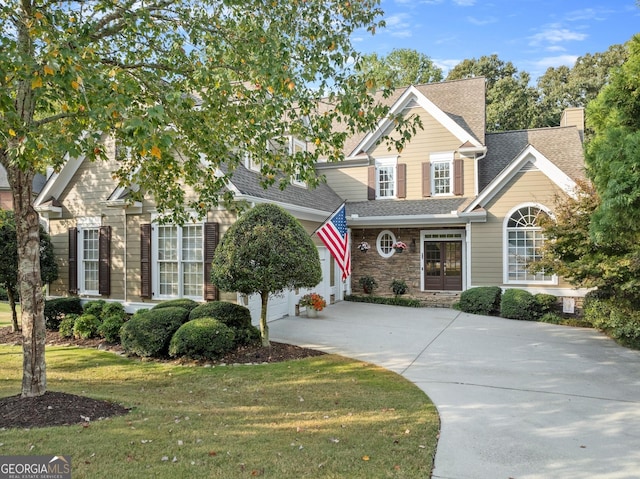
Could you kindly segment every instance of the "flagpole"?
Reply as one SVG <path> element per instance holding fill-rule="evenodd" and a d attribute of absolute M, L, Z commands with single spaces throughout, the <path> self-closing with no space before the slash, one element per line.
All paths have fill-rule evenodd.
<path fill-rule="evenodd" d="M 346 204 L 347 200 L 344 200 L 342 204 L 338 207 L 322 222 L 310 236 L 313 236 L 313 234 L 316 234 L 319 229 L 323 227 L 325 223 L 326 223 Z"/>

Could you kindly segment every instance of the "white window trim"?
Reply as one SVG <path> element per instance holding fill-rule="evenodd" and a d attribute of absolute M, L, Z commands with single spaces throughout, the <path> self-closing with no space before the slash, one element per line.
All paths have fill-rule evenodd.
<path fill-rule="evenodd" d="M 445 152 L 443 153 L 432 153 L 430 156 L 430 187 L 433 196 L 453 196 L 454 170 L 453 172 L 454 164 L 454 152 Z M 435 163 L 448 163 L 450 175 L 449 178 L 449 193 L 436 193 L 435 180 Z"/>
<path fill-rule="evenodd" d="M 159 293 L 160 289 L 160 273 L 158 253 L 159 252 L 158 241 L 158 223 L 152 224 L 152 233 L 151 237 L 152 245 L 152 290 L 153 292 L 152 299 L 166 300 L 183 298 L 192 299 L 196 301 L 204 301 L 204 284 L 199 295 L 195 296 L 184 295 L 162 295 Z M 178 226 L 178 243 L 177 247 L 178 257 L 177 261 L 178 265 L 178 292 L 183 291 L 183 281 L 182 266 L 184 261 L 182 259 L 182 227 L 177 225 L 167 224 L 164 226 Z M 202 243 L 203 258 L 202 263 L 204 268 L 204 221 L 195 221 L 183 226 L 199 225 L 202 229 L 201 239 Z M 160 216 L 155 214 L 153 219 L 156 219 Z"/>
<path fill-rule="evenodd" d="M 521 208 L 530 207 L 538 208 L 551 217 L 553 217 L 551 210 L 543 205 L 535 202 L 527 202 L 518 205 L 510 210 L 503 219 L 502 233 L 503 239 L 503 283 L 511 285 L 558 285 L 558 276 L 553 274 L 550 280 L 513 280 L 509 278 L 509 248 L 508 223 L 513 214 Z"/>
<path fill-rule="evenodd" d="M 392 248 L 389 249 L 391 250 L 387 253 L 384 252 L 381 247 L 381 240 L 384 235 L 390 235 L 392 239 L 392 245 L 397 241 L 396 237 L 391 230 L 383 230 L 378 234 L 376 241 L 376 245 L 377 251 L 380 256 L 384 258 L 389 258 L 395 254 L 395 250 Z"/>
<path fill-rule="evenodd" d="M 375 158 L 375 179 L 376 199 L 397 199 L 397 170 L 398 156 L 392 156 L 394 157 Z M 385 196 L 380 196 L 380 186 L 378 169 L 382 167 L 393 167 L 393 195 Z"/>
<path fill-rule="evenodd" d="M 98 244 L 99 242 L 99 229 L 101 225 L 101 221 L 100 217 L 82 217 L 77 219 L 76 225 L 78 233 L 77 245 L 78 251 L 77 250 L 78 263 L 77 274 L 78 292 L 80 295 L 93 296 L 99 296 L 99 290 L 89 290 L 85 289 L 85 277 L 84 244 L 83 237 L 84 231 L 91 230 L 98 230 Z M 98 259 L 98 266 L 99 264 L 99 257 Z M 98 279 L 98 286 L 99 284 L 99 277 Z"/>

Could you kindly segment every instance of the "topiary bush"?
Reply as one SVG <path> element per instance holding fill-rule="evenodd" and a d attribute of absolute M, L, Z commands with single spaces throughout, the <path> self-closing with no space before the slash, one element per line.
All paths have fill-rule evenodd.
<path fill-rule="evenodd" d="M 98 329 L 98 334 L 105 339 L 108 343 L 120 343 L 120 331 L 125 322 L 124 318 L 118 314 L 114 314 L 105 318 L 100 325 Z"/>
<path fill-rule="evenodd" d="M 103 309 L 107 304 L 107 302 L 103 300 L 91 300 L 84 304 L 83 309 L 84 314 L 88 314 L 96 316 L 97 318 L 101 318 Z"/>
<path fill-rule="evenodd" d="M 487 286 L 485 287 L 475 287 L 462 292 L 458 304 L 461 311 L 472 314 L 491 315 L 499 314 L 500 310 L 502 291 L 500 287 L 494 286 Z"/>
<path fill-rule="evenodd" d="M 232 328 L 229 327 L 220 321 L 213 318 L 203 317 L 189 321 L 181 326 L 172 337 L 169 348 L 169 354 L 173 357 L 185 357 L 191 359 L 214 359 L 233 349 L 235 345 L 235 334 Z"/>
<path fill-rule="evenodd" d="M 511 319 L 524 320 L 536 320 L 539 316 L 538 311 L 538 305 L 533 295 L 527 291 L 520 289 L 507 289 L 503 294 L 501 299 L 500 316 Z"/>
<path fill-rule="evenodd" d="M 248 308 L 237 304 L 224 301 L 214 301 L 202 304 L 192 310 L 189 316 L 190 320 L 206 317 L 215 318 L 234 330 L 237 344 L 250 344 L 256 341 L 260 338 L 260 330 L 251 324 L 251 314 Z"/>
<path fill-rule="evenodd" d="M 155 305 L 152 309 L 158 309 L 174 307 L 180 307 L 190 311 L 197 307 L 197 306 L 201 304 L 193 300 L 186 298 L 180 298 L 178 299 L 164 301 Z"/>
<path fill-rule="evenodd" d="M 74 335 L 74 328 L 75 322 L 79 315 L 72 313 L 68 313 L 65 317 L 59 324 L 59 328 L 58 330 L 61 337 L 66 338 L 72 338 Z"/>
<path fill-rule="evenodd" d="M 79 315 L 83 313 L 83 309 L 81 303 L 80 298 L 76 297 L 65 297 L 45 301 L 44 311 L 46 330 L 58 331 L 60 323 L 68 314 L 74 314 Z"/>
<path fill-rule="evenodd" d="M 86 313 L 76 318 L 73 329 L 73 335 L 75 338 L 86 339 L 90 339 L 96 337 L 98 334 L 98 329 L 101 323 L 99 318 L 92 314 L 86 314 Z"/>
<path fill-rule="evenodd" d="M 189 312 L 181 307 L 167 307 L 158 309 L 154 308 L 144 312 L 138 312 L 121 327 L 120 334 L 121 343 L 126 353 L 135 354 L 142 357 L 162 357 L 167 355 L 170 342 L 173 335 L 188 319 Z"/>

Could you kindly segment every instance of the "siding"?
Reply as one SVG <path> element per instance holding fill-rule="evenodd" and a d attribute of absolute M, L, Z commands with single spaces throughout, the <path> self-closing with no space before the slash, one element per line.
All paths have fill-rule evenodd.
<path fill-rule="evenodd" d="M 327 178 L 327 182 L 336 193 L 342 198 L 352 201 L 367 201 L 367 166 L 362 167 L 357 167 L 330 169 L 321 170 Z"/>
<path fill-rule="evenodd" d="M 512 209 L 521 204 L 531 202 L 538 203 L 553 211 L 556 194 L 562 194 L 561 190 L 546 175 L 539 171 L 530 171 L 526 172 L 519 172 L 506 186 L 503 191 L 494 197 L 485 207 L 487 211 L 487 223 L 472 223 L 471 228 L 471 253 L 472 257 L 471 282 L 472 286 L 491 285 L 503 285 L 503 222 L 505 217 Z M 553 287 L 570 287 L 566 282 L 560 279 L 558 285 Z"/>

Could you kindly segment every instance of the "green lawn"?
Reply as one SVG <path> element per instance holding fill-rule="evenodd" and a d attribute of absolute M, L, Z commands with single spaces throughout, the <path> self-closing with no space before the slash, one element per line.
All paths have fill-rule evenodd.
<path fill-rule="evenodd" d="M 73 478 L 241 478 L 260 477 L 277 479 L 296 478 L 429 478 L 431 472 L 439 427 L 437 411 L 422 391 L 399 375 L 372 365 L 332 355 L 270 365 L 201 367 L 131 360 L 108 352 L 70 347 L 49 347 L 47 351 L 48 389 L 113 401 L 132 408 L 128 415 L 100 421 L 95 418 L 87 428 L 81 425 L 25 430 L 3 430 L 0 435 L 0 455 L 71 455 Z M 20 394 L 22 349 L 12 346 L 0 346 L 0 397 Z"/>
<path fill-rule="evenodd" d="M 11 311 L 8 303 L 4 302 L 0 302 L 0 327 L 10 326 L 11 324 Z M 18 313 L 19 315 L 19 311 L 18 309 Z"/>

